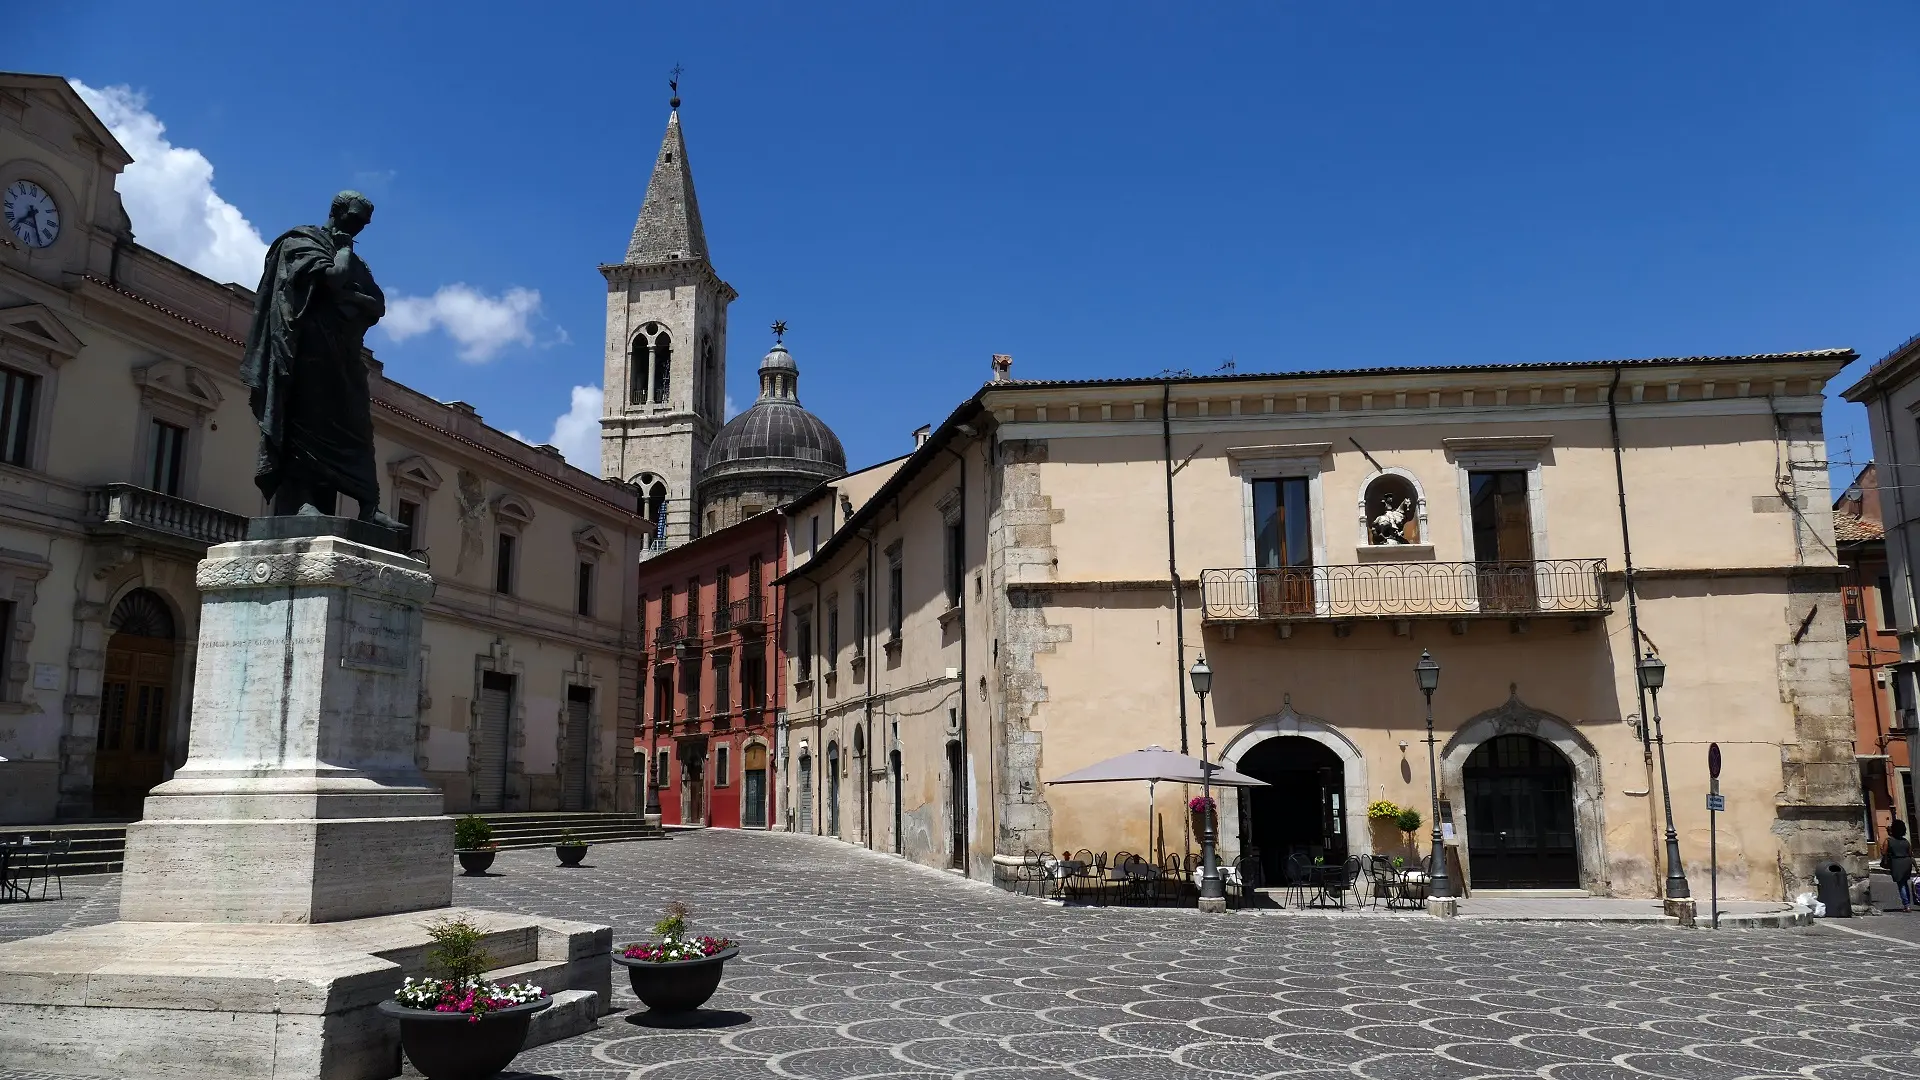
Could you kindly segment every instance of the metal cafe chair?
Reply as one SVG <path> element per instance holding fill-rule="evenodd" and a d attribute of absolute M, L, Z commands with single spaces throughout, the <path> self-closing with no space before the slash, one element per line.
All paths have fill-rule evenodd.
<path fill-rule="evenodd" d="M 46 899 L 47 883 L 49 873 L 59 891 L 58 898 L 64 900 L 64 890 L 62 868 L 69 860 L 72 842 L 71 837 L 61 837 L 51 841 L 43 857 L 41 872 L 41 898 Z"/>

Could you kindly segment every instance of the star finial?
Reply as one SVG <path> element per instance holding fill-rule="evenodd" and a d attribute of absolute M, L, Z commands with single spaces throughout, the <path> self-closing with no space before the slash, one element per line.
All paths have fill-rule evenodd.
<path fill-rule="evenodd" d="M 784 334 L 787 330 L 787 324 L 782 320 L 775 320 L 771 325 L 771 329 L 775 336 L 777 344 L 782 343 Z"/>
<path fill-rule="evenodd" d="M 675 67 L 671 69 L 669 83 L 671 95 L 670 102 L 670 107 L 676 110 L 680 107 L 681 101 L 678 94 L 678 82 L 683 72 L 683 67 L 676 63 Z"/>

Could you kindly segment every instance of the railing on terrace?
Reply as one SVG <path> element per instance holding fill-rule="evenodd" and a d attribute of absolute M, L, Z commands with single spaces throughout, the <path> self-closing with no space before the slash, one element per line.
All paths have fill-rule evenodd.
<path fill-rule="evenodd" d="M 764 620 L 762 599 L 756 595 L 722 604 L 714 612 L 712 618 L 712 629 L 715 634 L 734 629 L 752 629 L 760 627 Z"/>
<path fill-rule="evenodd" d="M 87 490 L 87 517 L 95 523 L 134 526 L 209 545 L 245 539 L 247 517 L 126 483 L 115 483 Z"/>
<path fill-rule="evenodd" d="M 654 640 L 656 648 L 668 648 L 682 642 L 697 640 L 699 636 L 699 616 L 682 616 L 664 621 L 655 631 Z"/>
<path fill-rule="evenodd" d="M 1408 562 L 1280 568 L 1235 568 L 1202 570 L 1201 579 L 1204 619 L 1217 621 L 1496 616 L 1513 617 L 1547 614 L 1601 614 L 1611 609 L 1604 581 L 1605 559 L 1571 559 L 1516 562 Z"/>

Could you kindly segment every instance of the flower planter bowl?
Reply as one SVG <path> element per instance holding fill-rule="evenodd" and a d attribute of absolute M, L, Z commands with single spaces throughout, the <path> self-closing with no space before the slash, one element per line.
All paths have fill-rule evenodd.
<path fill-rule="evenodd" d="M 589 849 L 589 845 L 583 844 L 559 844 L 555 846 L 555 852 L 561 867 L 578 867 Z"/>
<path fill-rule="evenodd" d="M 483 876 L 494 861 L 497 853 L 494 848 L 478 849 L 456 850 L 456 854 L 464 871 L 464 876 Z"/>
<path fill-rule="evenodd" d="M 489 1011 L 476 1020 L 464 1013 L 445 1013 L 408 1007 L 391 1000 L 380 1001 L 378 1009 L 384 1015 L 396 1018 L 400 1023 L 402 1047 L 413 1067 L 430 1080 L 478 1080 L 494 1076 L 506 1068 L 521 1049 L 534 1015 L 552 1005 L 549 998 Z"/>
<path fill-rule="evenodd" d="M 721 979 L 725 962 L 738 954 L 739 948 L 736 944 L 711 956 L 689 960 L 662 962 L 629 959 L 616 953 L 614 963 L 627 967 L 634 994 L 652 1010 L 665 1013 L 685 1012 L 699 1008 L 713 995 Z"/>

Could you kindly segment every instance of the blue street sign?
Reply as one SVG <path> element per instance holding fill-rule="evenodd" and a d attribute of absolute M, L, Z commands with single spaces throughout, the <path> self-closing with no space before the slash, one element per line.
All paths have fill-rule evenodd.
<path fill-rule="evenodd" d="M 1711 811 L 1719 812 L 1725 810 L 1725 796 L 1718 793 L 1712 793 L 1707 796 L 1707 808 Z"/>

